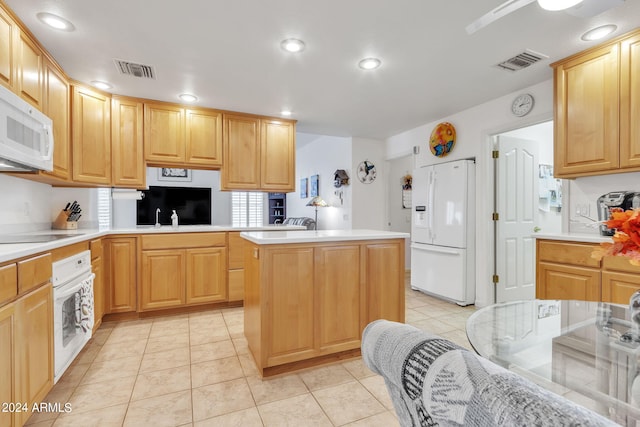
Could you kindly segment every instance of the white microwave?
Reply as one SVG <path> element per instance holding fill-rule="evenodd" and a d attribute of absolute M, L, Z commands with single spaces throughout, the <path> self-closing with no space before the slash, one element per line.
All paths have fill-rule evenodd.
<path fill-rule="evenodd" d="M 53 167 L 53 142 L 52 120 L 5 87 L 0 84 L 0 171 L 33 171 L 40 170 L 51 171 Z"/>

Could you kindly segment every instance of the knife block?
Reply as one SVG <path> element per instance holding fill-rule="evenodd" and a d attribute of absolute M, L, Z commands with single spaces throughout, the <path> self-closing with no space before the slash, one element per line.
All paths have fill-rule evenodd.
<path fill-rule="evenodd" d="M 53 229 L 70 230 L 74 230 L 78 228 L 78 221 L 68 221 L 69 213 L 65 212 L 66 211 L 61 211 L 58 216 L 52 224 Z"/>

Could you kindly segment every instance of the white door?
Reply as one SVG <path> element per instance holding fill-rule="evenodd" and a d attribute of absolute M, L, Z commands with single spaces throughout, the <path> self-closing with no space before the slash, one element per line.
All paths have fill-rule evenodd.
<path fill-rule="evenodd" d="M 538 142 L 511 137 L 497 136 L 497 147 L 499 154 L 496 166 L 497 191 L 496 196 L 499 219 L 496 224 L 496 272 L 498 279 L 496 294 L 496 302 L 531 299 L 535 298 L 535 240 L 532 236 L 538 220 Z"/>

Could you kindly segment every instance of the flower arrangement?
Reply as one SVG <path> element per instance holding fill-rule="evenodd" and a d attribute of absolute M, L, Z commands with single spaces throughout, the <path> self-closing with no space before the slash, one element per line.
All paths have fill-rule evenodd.
<path fill-rule="evenodd" d="M 601 243 L 601 247 L 592 253 L 592 257 L 599 260 L 604 256 L 621 256 L 629 258 L 629 262 L 634 265 L 640 266 L 640 209 L 635 209 L 623 211 L 622 209 L 612 209 L 610 219 L 604 222 L 608 228 L 616 229 L 615 233 L 612 237 L 613 243 Z"/>

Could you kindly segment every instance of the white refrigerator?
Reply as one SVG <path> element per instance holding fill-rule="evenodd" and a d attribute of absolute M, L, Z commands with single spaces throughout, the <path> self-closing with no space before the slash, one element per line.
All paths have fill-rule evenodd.
<path fill-rule="evenodd" d="M 416 169 L 413 174 L 412 190 L 413 208 L 411 238 L 411 288 L 462 305 L 474 304 L 475 300 L 475 165 L 473 160 L 460 160 Z"/>

